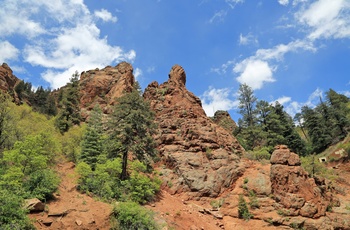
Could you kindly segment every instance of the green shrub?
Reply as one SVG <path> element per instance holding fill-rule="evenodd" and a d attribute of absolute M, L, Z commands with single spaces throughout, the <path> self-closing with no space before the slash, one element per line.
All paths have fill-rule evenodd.
<path fill-rule="evenodd" d="M 153 200 L 155 196 L 158 192 L 160 189 L 161 181 L 157 178 L 156 177 L 152 179 L 141 173 L 136 172 L 132 173 L 129 180 L 128 181 L 128 186 L 130 197 L 131 200 L 138 203 L 143 204 Z"/>
<path fill-rule="evenodd" d="M 22 229 L 26 230 L 30 230 L 35 229 L 26 214 L 26 211 L 22 208 L 23 200 L 23 199 L 18 196 L 10 191 L 4 190 L 0 190 L 0 229 L 5 230 Z"/>
<path fill-rule="evenodd" d="M 42 201 L 44 201 L 52 198 L 52 194 L 56 191 L 60 182 L 59 178 L 54 171 L 53 171 L 49 169 L 45 169 L 45 170 L 36 171 L 30 175 L 29 179 L 24 182 L 23 186 L 25 191 L 26 191 L 30 194 L 28 198 L 30 198 L 34 197 L 39 199 Z"/>
<path fill-rule="evenodd" d="M 121 202 L 116 205 L 113 210 L 112 216 L 117 220 L 114 227 L 115 229 L 126 230 L 156 230 L 160 229 L 154 219 L 154 213 L 147 209 L 134 202 Z"/>
<path fill-rule="evenodd" d="M 250 207 L 254 209 L 259 208 L 260 208 L 260 205 L 255 193 L 253 190 L 250 190 L 249 193 L 249 198 L 250 202 L 249 203 Z"/>
<path fill-rule="evenodd" d="M 251 219 L 253 216 L 249 211 L 247 204 L 243 196 L 244 195 L 239 195 L 238 212 L 238 217 L 242 219 L 247 220 L 247 221 Z"/>

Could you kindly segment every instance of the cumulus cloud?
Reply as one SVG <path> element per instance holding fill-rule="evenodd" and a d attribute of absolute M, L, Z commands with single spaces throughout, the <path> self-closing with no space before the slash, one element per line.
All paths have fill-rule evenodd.
<path fill-rule="evenodd" d="M 273 74 L 274 68 L 272 67 L 265 61 L 251 59 L 247 59 L 242 62 L 237 64 L 234 68 L 234 72 L 239 73 L 240 73 L 240 75 L 237 79 L 238 82 L 242 84 L 244 83 L 250 86 L 253 90 L 260 89 L 261 89 L 264 83 L 267 82 L 274 82 Z"/>
<path fill-rule="evenodd" d="M 57 88 L 62 86 L 68 82 L 72 74 L 76 71 L 80 72 L 84 70 L 103 67 L 122 60 L 131 61 L 135 59 L 136 54 L 134 50 L 124 51 L 121 47 L 110 45 L 107 37 L 101 37 L 101 33 L 95 21 L 101 19 L 105 21 L 117 22 L 117 18 L 113 17 L 111 13 L 104 9 L 91 13 L 82 0 L 58 0 L 54 1 L 40 0 L 35 1 L 23 0 L 4 0 L 3 6 L 0 10 L 0 20 L 4 21 L 0 25 L 0 37 L 13 36 L 21 36 L 25 43 L 24 48 L 21 52 L 25 61 L 34 66 L 45 68 L 41 75 L 43 79 L 50 83 L 52 88 Z"/>
<path fill-rule="evenodd" d="M 96 17 L 101 19 L 106 22 L 110 21 L 113 22 L 117 22 L 117 17 L 113 16 L 110 12 L 105 9 L 101 9 L 101 10 L 93 12 Z"/>
<path fill-rule="evenodd" d="M 0 41 L 0 64 L 1 64 L 10 60 L 13 60 L 18 58 L 19 51 L 17 48 L 7 41 Z"/>
<path fill-rule="evenodd" d="M 350 38 L 350 2 L 347 0 L 318 0 L 309 5 L 308 7 L 303 10 L 299 11 L 296 15 L 300 23 L 304 25 L 310 29 L 310 32 L 308 36 L 309 39 L 314 40 L 322 38 Z"/>
<path fill-rule="evenodd" d="M 255 55 L 247 58 L 235 64 L 233 72 L 240 75 L 235 79 L 240 83 L 245 83 L 254 89 L 261 89 L 265 83 L 271 82 L 275 81 L 273 74 L 277 69 L 277 63 L 283 60 L 284 55 L 289 52 L 296 52 L 299 50 L 307 50 L 316 51 L 312 43 L 305 41 L 298 40 L 285 44 L 280 44 L 270 49 L 260 49 L 256 51 Z"/>
<path fill-rule="evenodd" d="M 203 93 L 200 97 L 202 104 L 203 108 L 208 116 L 214 116 L 214 113 L 218 110 L 224 110 L 226 111 L 237 107 L 238 105 L 238 101 L 233 101 L 235 100 L 230 99 L 231 90 L 228 88 L 217 89 L 212 87 L 209 87 L 209 89 Z"/>

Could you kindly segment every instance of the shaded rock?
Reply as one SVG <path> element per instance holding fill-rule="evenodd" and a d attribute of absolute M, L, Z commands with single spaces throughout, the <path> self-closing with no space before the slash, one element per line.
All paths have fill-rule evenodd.
<path fill-rule="evenodd" d="M 243 168 L 240 167 L 240 160 L 239 155 L 245 151 L 239 144 L 235 137 L 230 132 L 218 125 L 211 119 L 207 117 L 202 107 L 200 99 L 186 89 L 186 74 L 183 68 L 178 65 L 174 65 L 170 71 L 168 81 L 160 85 L 156 81 L 149 84 L 144 93 L 144 98 L 150 102 L 151 107 L 156 113 L 156 121 L 158 124 L 158 133 L 155 137 L 162 160 L 168 169 L 172 169 L 172 175 L 162 176 L 165 183 L 171 180 L 172 187 L 171 190 L 175 192 L 188 192 L 197 197 L 205 196 L 216 197 L 233 183 L 242 174 Z"/>
<path fill-rule="evenodd" d="M 52 218 L 47 218 L 43 220 L 40 222 L 46 226 L 51 226 L 54 221 Z"/>
<path fill-rule="evenodd" d="M 30 211 L 31 212 L 41 212 L 45 210 L 45 204 L 40 201 L 40 200 L 36 198 L 31 198 L 33 199 L 26 199 L 24 202 L 24 208 Z"/>
<path fill-rule="evenodd" d="M 237 126 L 235 122 L 232 119 L 229 113 L 226 111 L 225 111 L 220 110 L 215 112 L 214 117 L 212 117 L 212 120 L 217 124 L 229 131 L 231 134 L 235 130 Z"/>

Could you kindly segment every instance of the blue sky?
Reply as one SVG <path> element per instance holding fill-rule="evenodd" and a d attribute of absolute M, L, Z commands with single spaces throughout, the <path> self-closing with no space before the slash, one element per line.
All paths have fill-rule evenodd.
<path fill-rule="evenodd" d="M 252 87 L 258 99 L 272 102 L 278 100 L 292 116 L 304 105 L 312 106 L 318 103 L 319 96 L 331 88 L 350 97 L 350 0 L 342 0 L 190 0 L 57 0 L 53 1 L 41 0 L 0 0 L 0 62 L 8 63 L 17 77 L 33 83 L 34 86 L 42 85 L 46 87 L 57 88 L 65 84 L 76 70 L 81 71 L 115 65 L 121 61 L 127 61 L 133 64 L 135 75 L 143 88 L 156 79 L 160 84 L 167 80 L 169 71 L 175 63 L 183 66 L 187 75 L 187 88 L 202 99 L 203 106 L 208 116 L 212 116 L 215 110 L 228 110 L 235 121 L 241 116 L 237 114 L 237 91 L 241 83 L 246 83 Z"/>

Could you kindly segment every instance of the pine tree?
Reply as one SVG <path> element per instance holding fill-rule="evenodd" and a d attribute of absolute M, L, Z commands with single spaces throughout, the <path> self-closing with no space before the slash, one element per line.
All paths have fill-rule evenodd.
<path fill-rule="evenodd" d="M 155 153 L 155 145 L 152 136 L 155 130 L 154 120 L 154 114 L 151 110 L 149 105 L 141 96 L 138 84 L 136 83 L 134 89 L 130 92 L 125 94 L 117 100 L 117 104 L 115 105 L 113 113 L 109 123 L 110 141 L 113 145 L 110 151 L 109 157 L 117 157 L 120 153 L 122 156 L 122 172 L 120 178 L 122 181 L 128 178 L 127 170 L 128 160 L 128 155 L 131 154 L 144 163 L 149 166 Z"/>
<path fill-rule="evenodd" d="M 102 152 L 102 139 L 103 135 L 102 118 L 102 111 L 99 105 L 97 103 L 96 105 L 91 112 L 90 117 L 87 123 L 87 128 L 83 136 L 80 159 L 90 165 L 92 170 L 95 170 L 95 167 Z"/>
<path fill-rule="evenodd" d="M 62 94 L 62 99 L 60 103 L 61 109 L 58 115 L 56 122 L 56 126 L 60 131 L 62 133 L 67 132 L 71 126 L 75 125 L 79 125 L 81 120 L 80 110 L 79 106 L 80 102 L 79 89 L 79 77 L 78 72 L 75 72 L 72 76 L 69 83 L 68 83 L 66 88 Z"/>
<path fill-rule="evenodd" d="M 256 119 L 255 108 L 255 104 L 257 100 L 252 89 L 246 84 L 241 84 L 239 88 L 239 104 L 240 114 L 242 115 L 243 119 L 243 125 L 248 126 L 253 126 L 255 123 Z"/>

